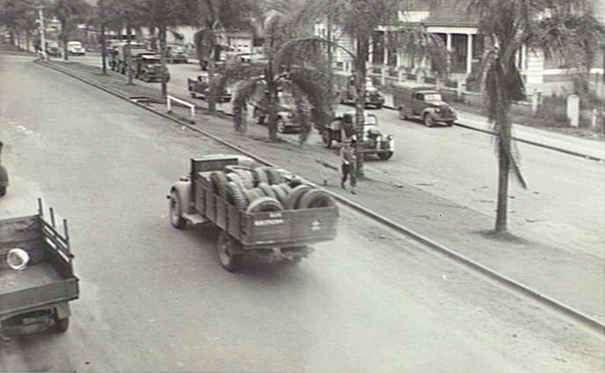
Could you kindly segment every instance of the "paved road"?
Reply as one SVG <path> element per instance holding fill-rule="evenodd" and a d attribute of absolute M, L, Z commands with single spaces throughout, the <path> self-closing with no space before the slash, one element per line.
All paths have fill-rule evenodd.
<path fill-rule="evenodd" d="M 218 266 L 213 248 L 216 232 L 209 230 L 179 232 L 169 227 L 164 196 L 170 184 L 186 171 L 190 155 L 226 151 L 213 142 L 181 130 L 152 115 L 82 83 L 31 63 L 31 57 L 0 55 L 0 137 L 7 144 L 3 158 L 13 179 L 9 193 L 0 203 L 0 217 L 14 216 L 35 210 L 35 197 L 41 196 L 61 214 L 69 218 L 77 273 L 81 279 L 81 298 L 71 304 L 74 314 L 71 328 L 65 335 L 43 334 L 0 341 L 0 371 L 229 371 L 390 372 L 413 371 L 466 372 L 600 372 L 604 369 L 602 339 L 557 318 L 420 250 L 410 241 L 394 236 L 344 209 L 339 237 L 335 242 L 318 245 L 316 255 L 297 267 L 252 264 L 243 274 L 231 275 Z"/>

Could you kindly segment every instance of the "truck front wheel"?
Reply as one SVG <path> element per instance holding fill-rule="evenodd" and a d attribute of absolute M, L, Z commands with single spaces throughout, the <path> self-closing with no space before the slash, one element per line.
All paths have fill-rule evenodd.
<path fill-rule="evenodd" d="M 382 160 L 387 160 L 391 158 L 393 154 L 393 152 L 387 152 L 383 153 L 378 153 L 379 158 Z"/>
<path fill-rule="evenodd" d="M 217 251 L 220 263 L 223 268 L 229 272 L 233 272 L 237 270 L 241 267 L 242 259 L 242 255 L 237 253 L 237 246 L 239 243 L 232 238 L 226 231 L 221 231 L 221 232 L 218 238 L 217 247 Z"/>
<path fill-rule="evenodd" d="M 425 126 L 429 127 L 433 127 L 435 124 L 435 122 L 433 118 L 430 114 L 425 114 L 424 118 L 424 122 Z"/>
<path fill-rule="evenodd" d="M 170 221 L 172 226 L 178 229 L 182 229 L 186 226 L 185 221 L 182 216 L 182 208 L 180 199 L 177 192 L 173 190 L 170 195 L 169 209 L 170 217 Z"/>

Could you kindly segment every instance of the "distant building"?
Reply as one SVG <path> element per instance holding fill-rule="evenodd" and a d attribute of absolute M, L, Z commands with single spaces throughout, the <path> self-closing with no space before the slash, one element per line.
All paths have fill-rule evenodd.
<path fill-rule="evenodd" d="M 450 76 L 451 84 L 466 83 L 471 73 L 479 63 L 484 50 L 484 37 L 478 33 L 478 20 L 460 0 L 437 0 L 432 2 L 422 1 L 413 1 L 408 4 L 408 11 L 398 14 L 399 22 L 422 25 L 428 31 L 441 37 L 451 54 Z M 423 83 L 435 83 L 436 79 L 428 60 L 410 57 L 399 51 L 389 43 L 390 38 L 389 33 L 396 29 L 398 25 L 384 25 L 377 28 L 371 38 L 368 71 L 369 76 L 382 83 L 412 81 Z M 517 63 L 529 94 L 538 91 L 545 94 L 569 92 L 573 91 L 573 81 L 569 70 L 564 67 L 560 61 L 549 59 L 539 52 L 533 52 L 524 47 L 517 56 Z M 603 48 L 598 48 L 590 79 L 591 85 L 596 92 L 605 98 L 603 78 Z M 330 33 L 333 40 L 354 51 L 352 40 L 341 34 L 334 25 L 329 33 L 326 23 L 317 23 L 315 27 L 315 34 L 326 38 Z M 349 55 L 337 49 L 333 55 L 334 66 L 339 70 L 352 71 L 352 60 Z M 605 0 L 592 0 L 594 4 L 594 14 L 601 17 L 605 24 Z"/>

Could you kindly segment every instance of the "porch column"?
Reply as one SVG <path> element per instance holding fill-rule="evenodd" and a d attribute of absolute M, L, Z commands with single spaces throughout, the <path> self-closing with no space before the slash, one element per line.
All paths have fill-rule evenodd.
<path fill-rule="evenodd" d="M 446 47 L 448 54 L 448 58 L 447 56 L 448 62 L 448 71 L 450 71 L 451 73 L 452 65 L 452 57 L 450 53 L 451 53 L 452 49 L 452 35 L 451 33 L 447 33 L 446 36 Z"/>
<path fill-rule="evenodd" d="M 467 34 L 467 50 L 466 71 L 467 78 L 470 74 L 472 70 L 473 50 L 473 34 Z"/>

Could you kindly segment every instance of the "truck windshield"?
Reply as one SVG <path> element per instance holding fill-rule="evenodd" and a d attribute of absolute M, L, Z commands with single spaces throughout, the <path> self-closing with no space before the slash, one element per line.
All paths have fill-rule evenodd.
<path fill-rule="evenodd" d="M 424 96 L 425 101 L 429 102 L 434 101 L 442 101 L 442 97 L 441 97 L 440 93 L 425 93 Z"/>

